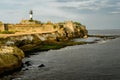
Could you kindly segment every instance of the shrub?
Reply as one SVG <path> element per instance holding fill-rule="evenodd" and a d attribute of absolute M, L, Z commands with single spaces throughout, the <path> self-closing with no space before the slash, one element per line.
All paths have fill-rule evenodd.
<path fill-rule="evenodd" d="M 81 24 L 80 22 L 74 22 L 74 24 L 78 25 L 82 25 Z"/>
<path fill-rule="evenodd" d="M 59 26 L 56 25 L 54 25 L 53 28 L 55 29 Z"/>

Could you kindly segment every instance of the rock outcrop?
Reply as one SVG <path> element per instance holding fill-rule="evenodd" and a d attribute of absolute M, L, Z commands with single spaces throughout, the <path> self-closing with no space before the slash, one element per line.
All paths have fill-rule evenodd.
<path fill-rule="evenodd" d="M 13 70 L 20 67 L 22 63 L 22 59 L 24 56 L 23 50 L 24 51 L 35 50 L 37 45 L 37 47 L 43 45 L 41 46 L 45 45 L 41 43 L 50 42 L 50 43 L 55 42 L 63 42 L 69 40 L 73 38 L 87 38 L 88 33 L 86 28 L 85 26 L 80 24 L 81 23 L 70 21 L 65 21 L 67 22 L 58 23 L 52 24 L 54 23 L 49 22 L 45 24 L 42 24 L 42 27 L 46 29 L 41 29 L 46 31 L 41 33 L 39 32 L 33 32 L 29 33 L 27 32 L 23 34 L 24 33 L 14 34 L 8 34 L 4 37 L 0 38 L 0 46 L 1 44 L 0 49 L 0 74 L 6 71 Z M 39 26 L 38 26 L 34 28 L 36 30 L 38 30 Z M 20 27 L 23 31 L 23 26 L 22 29 L 19 25 L 19 29 Z M 32 28 L 29 29 L 33 30 L 33 27 L 32 25 Z M 24 30 L 28 30 L 25 28 L 24 26 Z M 18 47 L 13 47 L 13 46 L 17 46 Z M 28 25 L 27 27 L 29 27 Z"/>
<path fill-rule="evenodd" d="M 57 31 L 61 34 L 66 36 L 64 37 L 73 38 L 77 37 L 82 38 L 87 38 L 88 32 L 85 26 L 79 23 L 80 22 L 67 21 L 66 22 L 60 23 L 58 23 L 60 27 L 61 28 Z"/>
<path fill-rule="evenodd" d="M 24 55 L 23 51 L 16 47 L 4 46 L 0 46 L 0 74 L 4 73 L 5 72 L 14 70 L 21 67 L 22 61 L 23 57 L 24 59 Z"/>

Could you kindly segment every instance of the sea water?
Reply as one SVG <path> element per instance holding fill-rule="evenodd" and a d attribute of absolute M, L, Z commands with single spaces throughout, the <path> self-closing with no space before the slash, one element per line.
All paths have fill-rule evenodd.
<path fill-rule="evenodd" d="M 31 61 L 32 64 L 33 65 L 28 67 L 28 70 L 22 70 L 11 75 L 9 76 L 12 76 L 12 80 L 120 80 L 120 38 L 116 38 L 116 39 L 109 40 L 104 42 L 101 42 L 93 44 L 78 45 L 74 46 L 70 46 L 56 50 L 51 50 L 43 52 L 38 52 L 34 54 L 36 55 L 31 55 L 31 56 L 24 59 L 24 61 Z M 112 35 L 120 35 L 120 30 L 91 30 L 90 32 L 89 30 L 89 34 L 95 34 Z M 44 64 L 46 66 L 41 68 L 38 67 L 40 64 Z"/>

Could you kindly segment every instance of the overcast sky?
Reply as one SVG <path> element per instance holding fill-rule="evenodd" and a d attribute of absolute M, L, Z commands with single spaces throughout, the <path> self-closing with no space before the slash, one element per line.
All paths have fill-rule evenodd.
<path fill-rule="evenodd" d="M 0 3 L 0 21 L 2 21 L 5 23 L 19 23 L 21 19 L 29 19 L 29 11 L 32 10 L 33 10 L 34 15 L 34 19 L 41 20 L 39 21 L 45 22 L 49 20 L 50 20 L 53 22 L 60 22 L 68 20 L 71 20 L 80 22 L 85 25 L 86 25 L 88 29 L 120 29 L 120 0 L 1 0 Z"/>

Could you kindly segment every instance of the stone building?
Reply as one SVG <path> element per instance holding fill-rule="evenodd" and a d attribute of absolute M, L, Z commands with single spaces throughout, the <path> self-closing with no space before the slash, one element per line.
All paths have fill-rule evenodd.
<path fill-rule="evenodd" d="M 8 24 L 2 23 L 0 20 L 0 31 L 8 31 Z"/>

